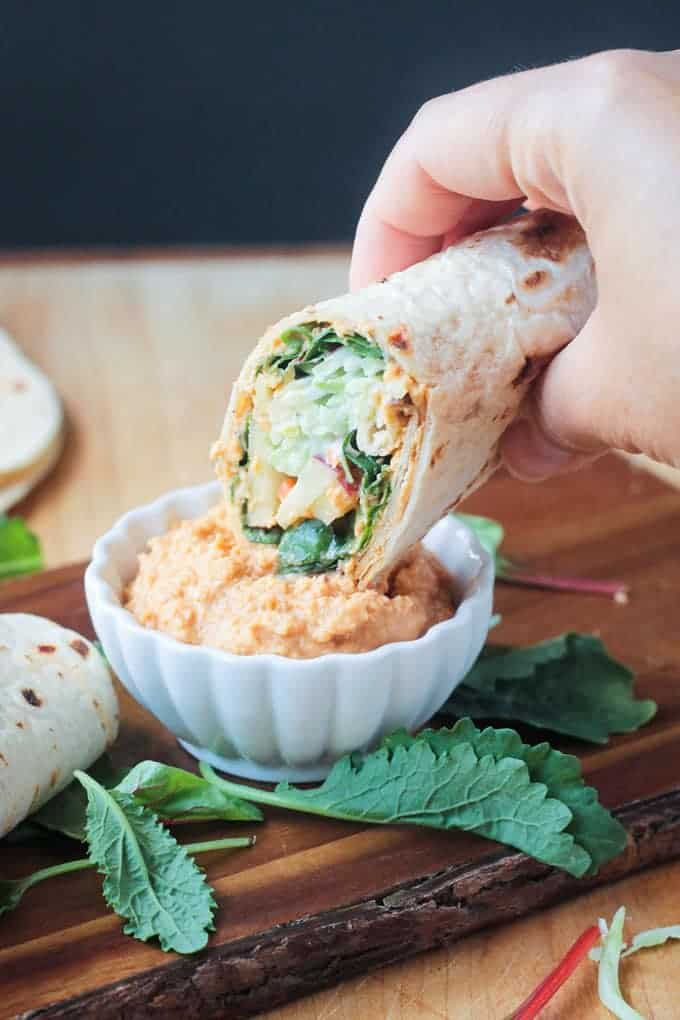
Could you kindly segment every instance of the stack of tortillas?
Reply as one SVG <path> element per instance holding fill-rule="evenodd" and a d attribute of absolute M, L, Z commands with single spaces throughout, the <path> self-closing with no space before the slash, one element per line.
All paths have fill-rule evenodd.
<path fill-rule="evenodd" d="M 63 441 L 64 417 L 60 399 L 51 382 L 20 350 L 4 330 L 0 329 L 0 514 L 23 499 L 54 465 L 60 453 Z"/>

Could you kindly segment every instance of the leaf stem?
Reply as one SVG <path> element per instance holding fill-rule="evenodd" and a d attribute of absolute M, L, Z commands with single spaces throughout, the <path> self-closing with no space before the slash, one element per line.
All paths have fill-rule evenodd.
<path fill-rule="evenodd" d="M 330 817 L 340 820 L 356 822 L 358 817 L 348 812 L 337 811 L 327 806 L 317 806 L 306 800 L 297 802 L 291 794 L 298 792 L 293 789 L 285 797 L 275 791 L 269 791 L 256 787 L 251 787 L 223 779 L 206 762 L 200 762 L 199 769 L 204 778 L 228 793 L 247 801 L 309 814 L 315 814 L 325 817 Z M 369 821 L 384 825 L 384 820 L 369 818 L 364 816 L 362 821 Z"/>
<path fill-rule="evenodd" d="M 65 862 L 47 867 L 32 873 L 19 881 L 24 883 L 27 889 L 44 880 L 60 875 L 95 867 L 95 863 L 88 858 L 81 858 L 69 862 Z"/>
<path fill-rule="evenodd" d="M 182 844 L 184 849 L 191 854 L 199 854 L 205 852 L 217 851 L 225 849 L 230 849 L 247 848 L 253 846 L 256 842 L 256 837 L 254 836 L 219 839 L 208 841 L 186 844 Z"/>
<path fill-rule="evenodd" d="M 508 584 L 552 590 L 606 595 L 614 598 L 626 596 L 628 591 L 627 585 L 620 581 L 597 580 L 574 577 L 534 574 L 511 568 L 502 568 L 497 573 L 497 580 Z"/>
<path fill-rule="evenodd" d="M 506 1020 L 533 1020 L 571 975 L 590 950 L 600 938 L 599 926 L 595 925 L 588 928 L 574 943 L 560 962 L 525 1001 Z"/>

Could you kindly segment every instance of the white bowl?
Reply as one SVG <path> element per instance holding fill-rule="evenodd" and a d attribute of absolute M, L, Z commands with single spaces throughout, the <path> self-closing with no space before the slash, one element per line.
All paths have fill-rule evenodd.
<path fill-rule="evenodd" d="M 268 781 L 286 778 L 298 781 L 320 779 L 344 753 L 374 746 L 384 735 L 401 726 L 413 731 L 432 716 L 469 671 L 484 643 L 491 618 L 494 579 L 493 564 L 470 530 L 451 515 L 433 528 L 424 542 L 454 577 L 461 601 L 453 618 L 437 624 L 418 640 L 388 644 L 363 654 L 335 653 L 303 661 L 270 654 L 240 656 L 203 646 L 184 644 L 162 633 L 142 627 L 121 604 L 122 587 L 137 573 L 137 557 L 151 537 L 164 533 L 176 521 L 203 516 L 221 497 L 221 485 L 214 483 L 171 492 L 152 503 L 127 513 L 94 546 L 92 561 L 85 574 L 86 599 L 97 635 L 113 668 L 131 695 L 168 727 L 191 754 L 235 775 Z"/>

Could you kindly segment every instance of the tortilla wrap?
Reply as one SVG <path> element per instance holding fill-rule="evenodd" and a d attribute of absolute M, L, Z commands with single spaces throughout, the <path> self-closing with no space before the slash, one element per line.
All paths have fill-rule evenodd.
<path fill-rule="evenodd" d="M 44 479 L 51 471 L 60 457 L 63 445 L 63 437 L 60 433 L 53 445 L 32 469 L 21 476 L 20 480 L 0 487 L 0 514 L 6 513 L 10 509 L 23 501 Z"/>
<path fill-rule="evenodd" d="M 61 402 L 51 382 L 20 350 L 4 330 L 0 330 L 0 486 L 4 487 L 24 482 L 56 459 L 60 449 L 64 417 Z"/>
<path fill-rule="evenodd" d="M 213 459 L 229 500 L 239 461 L 239 441 L 262 367 L 281 347 L 281 334 L 309 323 L 330 325 L 338 335 L 358 334 L 380 347 L 388 367 L 397 365 L 410 380 L 409 397 L 413 408 L 389 464 L 391 475 L 390 495 L 365 546 L 340 564 L 364 586 L 390 567 L 446 513 L 481 485 L 499 465 L 499 439 L 515 416 L 539 367 L 580 332 L 595 305 L 596 295 L 594 265 L 581 227 L 572 218 L 542 210 L 473 236 L 428 259 L 363 290 L 309 306 L 270 327 L 247 360 L 234 386 L 221 437 L 213 449 Z"/>
<path fill-rule="evenodd" d="M 44 618 L 25 614 L 0 614 L 0 838 L 69 783 L 75 770 L 88 768 L 116 738 L 118 729 L 118 706 L 108 665 L 95 647 L 80 635 Z"/>

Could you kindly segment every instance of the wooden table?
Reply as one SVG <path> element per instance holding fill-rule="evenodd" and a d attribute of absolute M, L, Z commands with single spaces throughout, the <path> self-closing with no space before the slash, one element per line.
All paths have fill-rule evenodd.
<path fill-rule="evenodd" d="M 195 483 L 211 477 L 207 451 L 219 428 L 231 384 L 242 359 L 264 327 L 284 312 L 344 289 L 347 269 L 346 252 L 277 253 L 124 258 L 10 258 L 0 261 L 0 322 L 53 377 L 65 399 L 70 422 L 68 447 L 58 470 L 21 508 L 43 540 L 50 567 L 86 557 L 96 537 L 123 511 L 172 487 Z M 553 965 L 572 940 L 599 915 L 610 916 L 622 902 L 629 908 L 635 929 L 680 922 L 680 863 L 652 871 L 511 925 L 471 937 L 461 943 L 317 995 L 270 1014 L 272 1020 L 402 1020 L 454 1017 L 458 1020 L 502 1020 Z M 639 955 L 627 963 L 625 980 L 634 983 L 636 1003 L 647 1017 L 680 1018 L 676 948 Z M 591 1020 L 609 1015 L 598 1005 L 593 974 L 586 965 L 545 1015 L 546 1020 L 569 1017 Z"/>

